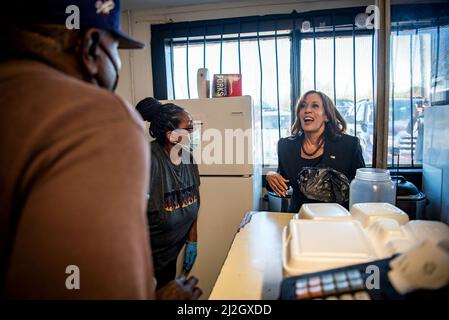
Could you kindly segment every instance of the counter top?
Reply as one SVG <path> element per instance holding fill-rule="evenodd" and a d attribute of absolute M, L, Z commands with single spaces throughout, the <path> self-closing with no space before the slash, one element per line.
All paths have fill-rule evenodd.
<path fill-rule="evenodd" d="M 277 299 L 279 295 L 280 286 L 282 279 L 282 231 L 294 215 L 290 213 L 258 212 L 254 212 L 247 213 L 246 217 L 250 218 L 249 222 L 241 228 L 234 238 L 232 245 L 218 277 L 209 299 L 214 300 L 221 299 L 228 300 L 257 300 L 262 299 L 266 300 Z"/>

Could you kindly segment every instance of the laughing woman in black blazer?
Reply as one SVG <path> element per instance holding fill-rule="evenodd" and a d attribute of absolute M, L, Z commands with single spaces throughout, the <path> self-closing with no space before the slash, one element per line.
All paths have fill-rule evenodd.
<path fill-rule="evenodd" d="M 305 93 L 297 102 L 295 123 L 292 128 L 292 135 L 287 138 L 281 138 L 278 143 L 278 172 L 267 172 L 267 181 L 270 188 L 280 196 L 286 196 L 289 184 L 293 190 L 290 212 L 298 212 L 302 204 L 313 202 L 337 202 L 348 207 L 349 183 L 354 177 L 357 169 L 365 166 L 361 148 L 358 138 L 344 134 L 346 127 L 346 122 L 338 111 L 330 98 L 322 92 L 312 90 Z"/>

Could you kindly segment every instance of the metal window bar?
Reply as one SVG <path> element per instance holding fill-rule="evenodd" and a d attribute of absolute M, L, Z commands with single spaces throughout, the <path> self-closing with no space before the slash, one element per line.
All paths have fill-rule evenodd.
<path fill-rule="evenodd" d="M 411 141 L 410 145 L 411 159 L 411 165 L 413 168 L 414 164 L 414 140 L 413 129 L 414 125 L 413 116 L 414 111 L 413 96 L 413 32 L 412 34 L 411 32 L 409 41 L 410 45 L 409 47 L 410 63 L 410 127 Z"/>
<path fill-rule="evenodd" d="M 354 110 L 354 136 L 357 137 L 357 108 L 356 81 L 356 51 L 355 30 L 355 26 L 353 22 L 352 27 L 353 34 L 352 32 L 353 44 L 353 90 Z"/>
<path fill-rule="evenodd" d="M 223 36 L 224 30 L 224 26 L 222 23 L 221 28 L 220 45 L 220 74 L 222 74 L 222 60 L 223 56 L 222 58 L 223 50 Z"/>
<path fill-rule="evenodd" d="M 316 90 L 316 44 L 315 27 L 315 21 L 316 20 L 312 19 L 313 23 L 313 62 L 314 70 L 313 68 L 314 78 L 314 90 Z"/>
<path fill-rule="evenodd" d="M 293 124 L 295 120 L 296 114 L 295 106 L 297 101 L 300 96 L 301 90 L 301 81 L 300 74 L 301 68 L 300 64 L 301 50 L 301 42 L 300 31 L 296 29 L 296 19 L 292 19 L 292 31 L 290 34 L 291 45 L 290 52 L 291 59 L 290 62 L 290 71 L 292 79 L 291 88 L 291 115 L 290 119 L 292 124 Z"/>
<path fill-rule="evenodd" d="M 397 147 L 396 150 L 396 156 L 397 160 L 396 165 L 396 171 L 397 175 L 399 175 L 400 159 L 400 147 Z M 397 59 L 397 55 L 399 42 L 399 27 L 397 31 L 396 44 L 396 49 L 395 58 L 396 60 Z M 393 108 L 393 129 L 394 127 L 395 118 L 394 114 L 395 110 Z M 394 164 L 394 154 L 393 156 L 393 166 Z M 394 136 L 393 134 L 392 140 L 394 141 Z M 394 102 L 394 97 L 393 100 Z M 394 142 L 393 145 L 394 147 Z"/>
<path fill-rule="evenodd" d="M 390 50 L 389 54 L 390 66 L 390 73 L 391 81 L 390 79 L 391 87 L 391 98 L 390 96 L 391 102 L 390 109 L 389 109 L 391 113 L 391 135 L 392 139 L 391 152 L 391 167 L 394 167 L 394 103 L 395 83 L 395 79 L 394 66 L 395 68 L 394 57 L 393 52 L 396 52 L 394 46 L 393 47 L 394 39 L 394 35 L 392 32 L 390 35 Z"/>
<path fill-rule="evenodd" d="M 343 36 L 352 36 L 352 31 L 349 32 L 345 31 L 340 31 L 336 29 L 336 37 Z M 332 37 L 334 32 L 320 32 L 318 38 Z M 186 45 L 186 40 L 184 39 L 182 40 L 174 38 L 172 43 L 175 45 Z M 241 35 L 239 40 L 256 40 L 258 36 L 249 36 Z M 205 41 L 202 39 L 196 39 L 190 38 L 189 44 L 195 44 L 202 43 Z M 233 37 L 228 37 L 225 39 L 223 39 L 223 42 L 232 41 L 238 41 L 239 38 L 238 35 Z M 362 35 L 372 35 L 372 32 L 366 32 L 363 30 L 357 30 L 357 36 Z M 259 35 L 259 39 L 274 39 L 274 34 L 269 35 Z M 207 38 L 206 41 L 208 43 L 218 43 L 222 40 L 219 38 L 215 39 L 211 39 Z M 312 39 L 312 36 L 307 34 L 301 34 L 301 39 Z M 278 32 L 278 38 L 289 37 L 289 35 L 280 35 Z"/>
<path fill-rule="evenodd" d="M 238 40 L 238 57 L 239 73 L 239 74 L 243 73 L 241 71 L 241 33 L 242 25 L 240 20 L 239 25 Z"/>
<path fill-rule="evenodd" d="M 372 83 L 372 99 L 373 109 L 372 107 L 373 113 L 373 125 L 376 126 L 377 120 L 377 105 L 375 97 L 375 43 L 375 32 L 373 32 L 372 35 L 371 43 L 372 47 L 371 57 L 371 61 Z M 373 136 L 372 165 L 374 167 L 376 163 L 377 157 L 377 130 L 373 130 Z"/>
<path fill-rule="evenodd" d="M 298 31 L 297 43 L 297 55 L 298 53 L 297 68 L 298 68 L 297 75 L 298 87 L 297 85 L 298 95 L 296 98 L 300 98 L 302 94 L 301 87 L 302 83 L 301 85 L 301 40 L 302 36 L 300 31 Z M 296 118 L 296 114 L 295 113 L 294 118 Z M 294 114 L 296 111 L 297 110 L 294 110 Z M 296 100 L 295 103 L 296 105 Z"/>
<path fill-rule="evenodd" d="M 394 57 L 393 54 L 393 50 L 390 50 L 390 63 L 392 83 L 392 95 L 391 100 L 392 120 L 391 124 L 392 124 L 391 128 L 392 132 L 392 167 L 395 167 L 394 161 L 395 151 L 396 153 L 394 140 L 395 132 L 394 126 L 395 124 L 395 64 L 397 56 L 397 48 L 399 36 L 399 23 L 397 23 L 396 38 L 394 38 L 393 33 L 391 37 L 391 38 L 396 39 L 394 49 Z M 398 156 L 398 160 L 397 167 L 399 167 L 399 154 Z"/>
<path fill-rule="evenodd" d="M 174 60 L 173 41 L 173 30 L 171 31 L 172 35 L 170 41 L 170 68 L 172 84 L 173 99 L 176 99 L 175 85 L 174 76 Z"/>
<path fill-rule="evenodd" d="M 334 19 L 334 15 L 332 15 L 331 18 L 333 30 L 333 86 L 334 102 L 335 106 L 337 105 L 336 92 L 336 39 Z"/>
<path fill-rule="evenodd" d="M 262 98 L 263 90 L 263 72 L 261 54 L 260 42 L 259 33 L 260 23 L 258 19 L 257 21 L 257 38 L 258 54 L 259 58 L 260 78 L 260 93 L 259 91 L 260 97 L 259 101 L 260 105 L 261 129 L 262 135 L 261 133 L 262 147 L 262 162 L 264 165 L 265 161 L 264 157 L 263 128 L 264 128 L 263 123 L 263 96 Z"/>
<path fill-rule="evenodd" d="M 203 42 L 203 68 L 206 68 L 206 39 L 207 29 L 206 25 L 204 25 Z"/>
<path fill-rule="evenodd" d="M 415 30 L 416 38 L 419 42 L 419 29 L 417 28 Z M 420 45 L 420 57 L 422 54 L 422 48 Z M 420 84 L 420 85 L 422 89 L 423 84 L 422 81 Z M 419 141 L 416 141 L 415 145 L 415 149 L 417 146 L 417 142 Z M 422 71 L 422 66 L 420 62 L 420 68 Z M 424 94 L 421 94 L 422 97 L 424 97 Z M 417 137 L 416 137 L 417 139 L 419 138 Z"/>
<path fill-rule="evenodd" d="M 336 36 L 336 37 L 345 36 L 352 36 L 353 33 L 352 28 L 348 30 L 339 30 L 337 27 L 335 32 Z M 323 31 L 317 32 L 316 38 L 321 38 L 332 37 L 333 35 L 333 31 L 331 30 L 329 31 Z M 365 30 L 363 29 L 361 30 L 356 30 L 356 35 L 358 36 L 367 35 L 371 35 L 373 31 L 369 30 Z M 303 33 L 302 36 L 303 39 L 313 39 L 313 32 L 311 33 Z"/>
<path fill-rule="evenodd" d="M 241 35 L 239 40 L 256 40 L 258 36 L 245 36 Z M 173 39 L 173 44 L 176 45 L 184 45 L 186 44 L 186 40 Z M 205 41 L 202 39 L 192 39 L 192 38 L 189 40 L 189 44 L 197 44 L 202 43 Z M 223 42 L 225 42 L 238 41 L 239 37 L 235 36 L 236 37 L 229 37 L 223 40 Z M 272 35 L 259 35 L 259 39 L 274 39 L 274 34 Z M 206 43 L 208 44 L 213 43 L 218 43 L 222 40 L 218 39 L 206 39 Z M 288 35 L 279 35 L 278 33 L 278 38 L 288 37 Z"/>
<path fill-rule="evenodd" d="M 190 100 L 190 87 L 189 70 L 189 38 L 190 30 L 188 27 L 187 35 L 186 52 L 186 71 L 187 85 L 187 89 L 188 97 Z"/>
<path fill-rule="evenodd" d="M 276 19 L 275 24 L 275 57 L 276 77 L 276 89 L 277 101 L 278 123 L 278 135 L 280 139 L 281 137 L 281 124 L 280 107 L 279 86 L 279 74 L 278 53 L 278 41 L 277 43 L 278 37 L 278 22 Z"/>
<path fill-rule="evenodd" d="M 298 97 L 296 98 L 300 98 L 302 94 L 301 85 L 301 48 L 301 34 L 299 33 L 298 32 L 299 36 L 297 41 L 298 47 L 298 64 L 297 62 L 298 70 L 297 78 L 298 82 Z M 295 113 L 295 116 L 296 118 L 296 114 Z M 296 112 L 296 110 L 294 111 Z"/>
<path fill-rule="evenodd" d="M 291 103 L 290 107 L 291 115 L 291 122 L 293 117 L 294 111 L 294 101 L 296 97 L 296 85 L 295 87 L 296 79 L 296 72 L 295 74 L 296 65 L 295 61 L 296 61 L 294 53 L 295 53 L 294 48 L 296 41 L 296 26 L 295 19 L 292 19 L 292 26 L 290 34 L 290 44 L 291 42 L 290 51 L 290 68 L 291 80 L 292 80 L 290 85 L 291 91 L 290 89 Z"/>
<path fill-rule="evenodd" d="M 437 21 L 437 30 L 436 49 L 436 58 L 435 75 L 434 84 L 433 82 L 434 88 L 434 98 L 436 95 L 436 91 L 438 76 L 439 60 L 440 42 L 440 25 L 438 19 Z"/>

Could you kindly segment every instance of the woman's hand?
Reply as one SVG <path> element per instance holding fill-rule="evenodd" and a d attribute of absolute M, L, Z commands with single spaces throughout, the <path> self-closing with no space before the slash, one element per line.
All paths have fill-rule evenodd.
<path fill-rule="evenodd" d="M 266 175 L 266 179 L 273 191 L 279 196 L 287 196 L 288 185 L 286 184 L 290 181 L 289 180 L 284 178 L 279 174 L 278 173 L 273 171 L 269 171 Z"/>
<path fill-rule="evenodd" d="M 156 299 L 161 300 L 195 300 L 199 298 L 202 294 L 202 290 L 197 287 L 198 281 L 197 277 L 191 277 L 187 279 L 183 276 L 171 281 L 156 292 Z"/>

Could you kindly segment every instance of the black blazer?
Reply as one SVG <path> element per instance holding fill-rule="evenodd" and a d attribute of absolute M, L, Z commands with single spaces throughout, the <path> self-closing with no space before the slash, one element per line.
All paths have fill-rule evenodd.
<path fill-rule="evenodd" d="M 359 138 L 344 134 L 333 140 L 329 137 L 325 135 L 325 141 L 323 157 L 319 166 L 330 167 L 346 175 L 350 181 L 355 177 L 357 168 L 365 167 L 365 163 L 362 154 Z M 278 143 L 278 173 L 285 178 L 290 180 L 290 184 L 293 190 L 292 200 L 289 210 L 291 212 L 298 212 L 302 204 L 308 202 L 316 202 L 305 197 L 300 191 L 297 181 L 298 175 L 302 168 L 299 160 L 301 144 L 304 137 L 298 135 L 294 137 L 281 138 Z"/>

